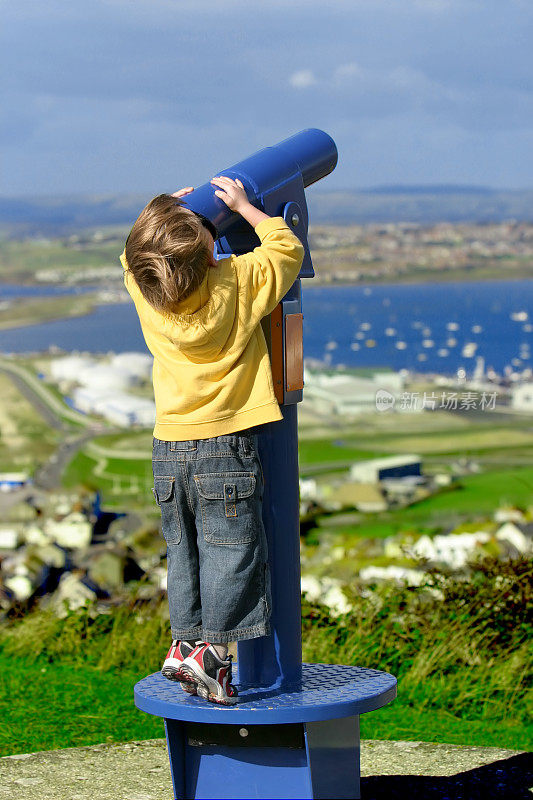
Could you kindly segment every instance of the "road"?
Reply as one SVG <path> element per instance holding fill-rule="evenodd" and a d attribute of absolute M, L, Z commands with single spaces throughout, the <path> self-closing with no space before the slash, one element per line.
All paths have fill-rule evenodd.
<path fill-rule="evenodd" d="M 0 370 L 10 378 L 21 393 L 51 427 L 65 434 L 65 438 L 46 462 L 38 468 L 34 476 L 34 486 L 41 489 L 51 490 L 61 486 L 61 476 L 65 468 L 82 446 L 95 436 L 100 435 L 104 432 L 116 432 L 120 429 L 110 429 L 67 407 L 28 370 L 2 359 L 0 363 Z M 9 505 L 27 498 L 32 492 L 31 487 L 25 487 L 19 491 L 0 498 L 0 511 Z M 86 430 L 75 433 L 70 423 L 82 423 Z"/>

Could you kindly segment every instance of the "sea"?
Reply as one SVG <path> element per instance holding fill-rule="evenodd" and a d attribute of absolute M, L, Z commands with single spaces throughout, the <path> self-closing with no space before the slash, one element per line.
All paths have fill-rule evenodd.
<path fill-rule="evenodd" d="M 430 372 L 453 376 L 461 369 L 469 377 L 478 365 L 502 375 L 531 369 L 531 349 L 533 334 L 533 280 L 495 280 L 479 282 L 451 282 L 411 284 L 316 286 L 302 279 L 302 302 L 304 318 L 304 357 L 312 364 L 343 368 L 353 367 L 403 369 L 424 373 Z M 34 353 L 56 348 L 66 351 L 87 351 L 93 353 L 147 351 L 133 304 L 128 302 L 100 306 L 87 316 L 43 323 L 21 328 L 0 330 L 0 353 Z M 21 287 L 0 284 L 0 300 L 22 296 L 47 296 L 95 289 L 62 289 L 58 287 Z"/>

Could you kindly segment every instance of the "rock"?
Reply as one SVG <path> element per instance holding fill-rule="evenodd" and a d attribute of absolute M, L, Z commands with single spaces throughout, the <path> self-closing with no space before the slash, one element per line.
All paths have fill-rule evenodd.
<path fill-rule="evenodd" d="M 5 519 L 11 522 L 26 522 L 33 521 L 36 516 L 36 512 L 34 508 L 26 502 L 20 502 L 12 505 L 8 510 Z"/>
<path fill-rule="evenodd" d="M 82 512 L 77 511 L 69 514 L 60 520 L 47 520 L 44 529 L 46 534 L 50 536 L 57 544 L 70 549 L 83 549 L 88 547 L 91 541 L 92 533 L 92 526 L 86 517 Z"/>
<path fill-rule="evenodd" d="M 0 550 L 14 550 L 18 547 L 20 540 L 20 533 L 17 528 L 10 526 L 2 526 L 0 529 Z"/>
<path fill-rule="evenodd" d="M 92 581 L 109 591 L 118 590 L 122 588 L 124 583 L 124 570 L 126 559 L 124 554 L 111 551 L 104 551 L 95 554 L 91 557 L 88 569 L 88 574 Z"/>
<path fill-rule="evenodd" d="M 24 528 L 24 538 L 27 544 L 32 544 L 40 546 L 45 546 L 50 543 L 51 537 L 45 533 L 45 532 L 41 527 L 36 524 L 32 524 Z"/>
<path fill-rule="evenodd" d="M 24 602 L 29 599 L 33 592 L 33 587 L 32 582 L 27 575 L 19 574 L 7 578 L 4 582 L 5 587 L 17 602 Z"/>
<path fill-rule="evenodd" d="M 87 602 L 94 602 L 97 598 L 97 591 L 87 586 L 78 574 L 74 573 L 66 573 L 61 578 L 57 589 L 50 599 L 49 605 L 54 609 L 58 616 L 63 617 L 67 616 L 68 610 L 73 611 L 84 607 Z"/>

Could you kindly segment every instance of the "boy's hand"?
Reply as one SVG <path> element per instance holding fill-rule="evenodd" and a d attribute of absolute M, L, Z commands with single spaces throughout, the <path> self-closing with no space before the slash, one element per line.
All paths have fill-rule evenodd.
<path fill-rule="evenodd" d="M 171 196 L 178 198 L 182 197 L 190 193 L 194 190 L 194 187 L 189 186 L 176 191 Z"/>
<path fill-rule="evenodd" d="M 225 176 L 220 176 L 212 179 L 210 182 L 220 188 L 213 193 L 218 197 L 232 210 L 241 214 L 243 209 L 250 205 L 242 182 L 238 179 L 234 180 Z"/>

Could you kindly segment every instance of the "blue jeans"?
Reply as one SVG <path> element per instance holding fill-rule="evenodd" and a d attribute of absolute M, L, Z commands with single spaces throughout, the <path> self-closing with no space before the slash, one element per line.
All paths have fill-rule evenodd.
<path fill-rule="evenodd" d="M 239 432 L 205 439 L 171 442 L 153 439 L 152 461 L 154 480 L 154 496 L 161 510 L 162 532 L 167 544 L 168 596 L 172 639 L 199 639 L 211 642 L 224 642 L 255 638 L 270 634 L 271 592 L 267 542 L 262 517 L 264 477 L 257 450 L 257 436 L 252 428 Z"/>

